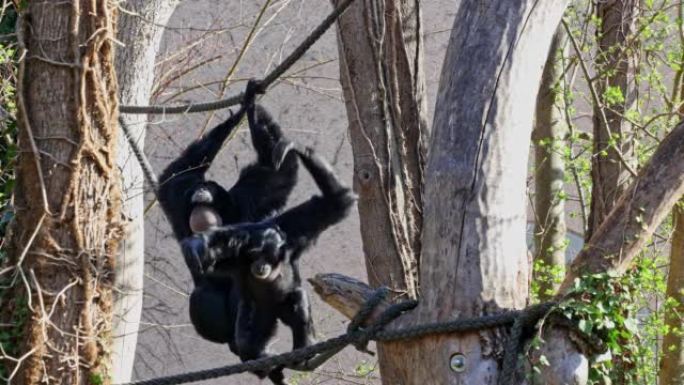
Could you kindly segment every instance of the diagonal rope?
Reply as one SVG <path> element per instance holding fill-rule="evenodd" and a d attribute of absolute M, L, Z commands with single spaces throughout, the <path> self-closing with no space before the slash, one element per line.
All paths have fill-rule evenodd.
<path fill-rule="evenodd" d="M 339 17 L 355 0 L 346 0 L 323 20 L 295 50 L 282 62 L 267 75 L 261 82 L 263 86 L 264 90 L 270 86 L 301 58 L 306 51 L 329 29 Z M 211 102 L 173 106 L 154 105 L 146 106 L 122 105 L 119 109 L 120 113 L 135 114 L 177 114 L 210 111 L 229 107 L 240 103 L 243 100 L 244 92 L 237 95 L 216 101 Z"/>
<path fill-rule="evenodd" d="M 119 124 L 126 139 L 143 172 L 145 178 L 151 186 L 152 190 L 156 195 L 159 185 L 158 179 L 152 168 L 151 164 L 138 144 L 135 140 L 130 129 L 124 120 L 123 117 L 119 116 Z"/>
<path fill-rule="evenodd" d="M 332 25 L 347 8 L 352 4 L 354 0 L 346 0 L 323 20 L 315 30 L 282 62 L 260 82 L 264 90 L 266 89 L 289 69 Z M 151 113 L 172 114 L 198 112 L 204 112 L 229 107 L 238 104 L 243 100 L 244 92 L 238 95 L 213 102 L 175 106 L 160 106 L 156 105 L 146 106 L 122 105 L 119 109 L 119 113 L 136 114 L 146 114 Z M 151 165 L 144 153 L 137 144 L 124 120 L 120 117 L 119 122 L 126 139 L 142 169 L 146 179 L 156 194 L 159 183 Z"/>

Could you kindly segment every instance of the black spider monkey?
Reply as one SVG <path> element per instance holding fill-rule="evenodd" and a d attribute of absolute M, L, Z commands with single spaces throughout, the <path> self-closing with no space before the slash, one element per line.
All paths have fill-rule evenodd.
<path fill-rule="evenodd" d="M 298 263 L 299 257 L 320 233 L 346 216 L 355 199 L 353 192 L 341 183 L 330 166 L 309 149 L 303 149 L 284 139 L 280 128 L 263 108 L 255 106 L 254 99 L 260 87 L 258 83 L 249 81 L 240 110 L 187 148 L 181 156 L 169 165 L 160 178 L 159 201 L 170 220 L 176 237 L 181 243 L 183 254 L 196 286 L 190 298 L 190 318 L 201 337 L 214 342 L 225 343 L 244 361 L 268 355 L 267 345 L 275 334 L 278 318 L 290 327 L 293 334 L 293 349 L 308 346 L 315 341 L 307 293 L 302 286 Z M 228 192 L 215 182 L 206 180 L 204 176 L 222 144 L 246 113 L 248 118 L 252 141 L 257 154 L 257 162 L 244 168 L 234 186 Z M 297 180 L 297 157 L 301 160 L 323 194 L 277 215 L 283 207 Z M 281 366 L 272 370 L 267 374 L 274 384 L 285 384 Z M 267 373 L 255 373 L 263 378 Z"/>

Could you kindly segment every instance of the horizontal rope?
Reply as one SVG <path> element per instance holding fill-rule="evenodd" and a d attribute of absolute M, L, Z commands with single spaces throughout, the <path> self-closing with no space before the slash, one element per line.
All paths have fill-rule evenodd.
<path fill-rule="evenodd" d="M 348 345 L 353 345 L 363 350 L 367 341 L 392 341 L 412 339 L 429 335 L 473 331 L 511 325 L 517 322 L 519 330 L 534 323 L 550 311 L 558 303 L 552 302 L 529 306 L 527 309 L 507 311 L 499 314 L 412 326 L 394 330 L 383 330 L 384 326 L 406 311 L 416 306 L 417 302 L 408 301 L 392 305 L 385 310 L 374 324 L 366 328 L 359 327 L 371 313 L 373 309 L 387 293 L 386 287 L 377 291 L 365 304 L 351 323 L 349 329 L 346 333 L 315 344 L 310 346 L 289 352 L 216 368 L 138 381 L 118 385 L 173 385 L 212 379 L 245 372 L 266 371 L 279 366 L 296 367 L 320 353 L 329 357 Z M 516 350 L 506 355 L 516 354 L 519 342 L 507 344 L 507 350 Z M 519 332 L 515 332 L 512 338 L 519 339 Z M 504 362 L 511 361 L 511 358 L 505 358 Z"/>

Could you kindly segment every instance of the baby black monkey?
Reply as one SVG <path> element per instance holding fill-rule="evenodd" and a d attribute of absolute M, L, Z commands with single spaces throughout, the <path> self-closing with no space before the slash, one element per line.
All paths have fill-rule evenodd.
<path fill-rule="evenodd" d="M 195 284 L 190 300 L 190 318 L 199 335 L 211 341 L 225 343 L 244 361 L 268 355 L 267 346 L 274 335 L 278 318 L 292 329 L 294 349 L 307 346 L 313 342 L 313 327 L 308 299 L 301 282 L 297 259 L 322 231 L 345 217 L 354 201 L 353 193 L 339 181 L 329 165 L 308 149 L 298 149 L 289 141 L 285 140 L 279 127 L 265 110 L 255 105 L 254 98 L 260 87 L 256 82 L 249 81 L 240 111 L 192 144 L 162 173 L 159 200 L 170 221 L 177 239 L 181 241 L 183 253 Z M 205 180 L 205 174 L 221 146 L 246 112 L 248 117 L 250 132 L 257 155 L 257 162 L 244 168 L 234 186 L 228 192 L 218 183 Z M 278 215 L 297 180 L 298 156 L 313 178 L 323 194 Z M 274 384 L 285 384 L 281 367 L 267 373 Z"/>

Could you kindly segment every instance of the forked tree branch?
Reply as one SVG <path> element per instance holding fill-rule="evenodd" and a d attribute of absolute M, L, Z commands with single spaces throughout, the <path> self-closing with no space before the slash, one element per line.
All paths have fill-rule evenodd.
<path fill-rule="evenodd" d="M 565 294 L 573 284 L 574 280 L 584 274 L 611 272 L 622 273 L 642 248 L 671 210 L 676 202 L 684 193 L 684 121 L 675 127 L 672 131 L 660 144 L 648 163 L 640 172 L 638 176 L 620 198 L 612 211 L 572 263 L 560 289 L 560 294 Z"/>

